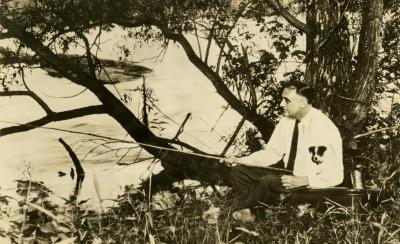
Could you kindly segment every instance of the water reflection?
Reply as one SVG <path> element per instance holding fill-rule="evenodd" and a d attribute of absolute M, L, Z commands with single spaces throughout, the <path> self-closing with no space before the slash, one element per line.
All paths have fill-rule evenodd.
<path fill-rule="evenodd" d="M 149 174 L 148 170 L 149 162 L 145 161 L 132 165 L 131 163 L 137 158 L 139 149 L 131 149 L 122 162 L 125 166 L 116 165 L 125 151 L 111 151 L 105 154 L 98 151 L 87 154 L 100 143 L 89 136 L 73 134 L 40 128 L 26 132 L 0 137 L 0 164 L 2 168 L 0 175 L 0 185 L 3 190 L 15 187 L 14 180 L 24 177 L 23 173 L 29 163 L 33 180 L 44 181 L 46 186 L 52 189 L 55 194 L 64 197 L 72 193 L 82 199 L 98 199 L 93 178 L 98 177 L 101 197 L 105 199 L 113 198 L 122 191 L 125 185 L 136 185 Z M 171 138 L 175 135 L 186 115 L 190 112 L 192 116 L 185 126 L 185 132 L 178 138 L 189 143 L 202 150 L 212 153 L 220 153 L 224 146 L 224 141 L 220 137 L 233 132 L 240 117 L 233 113 L 225 113 L 222 119 L 218 119 L 226 103 L 218 96 L 210 82 L 194 67 L 188 61 L 182 50 L 175 47 L 170 47 L 162 63 L 151 63 L 143 64 L 154 70 L 147 75 L 146 82 L 148 87 L 154 90 L 158 105 L 167 116 L 178 123 L 173 122 L 157 111 L 159 116 L 166 121 L 164 131 L 155 130 L 156 134 Z M 31 88 L 46 101 L 54 111 L 60 111 L 98 104 L 97 100 L 90 92 L 85 92 L 76 97 L 70 97 L 82 91 L 82 87 L 75 85 L 65 79 L 50 77 L 42 70 L 36 69 L 26 73 L 26 80 L 32 81 Z M 122 139 L 130 140 L 125 131 L 110 117 L 106 115 L 92 115 L 76 119 L 49 124 L 45 126 L 97 134 Z M 39 118 L 45 114 L 31 99 L 22 97 L 15 98 L 3 97 L 0 100 L 0 120 L 14 121 L 22 123 Z M 125 94 L 132 98 L 127 105 L 136 115 L 140 115 L 142 101 L 139 93 L 134 89 L 142 84 L 142 79 L 134 79 L 128 82 L 123 82 L 116 85 L 106 86 L 117 95 L 116 89 L 121 94 Z M 85 171 L 85 181 L 78 182 L 68 177 L 59 177 L 58 172 L 70 172 L 71 160 L 62 145 L 58 142 L 58 138 L 63 138 L 72 148 L 80 160 Z M 139 158 L 145 158 L 150 156 L 142 150 Z M 114 147 L 130 147 L 134 146 L 120 143 Z M 8 127 L 10 124 L 0 122 L 0 127 Z M 219 124 L 211 131 L 217 120 Z M 162 170 L 158 165 L 154 171 Z"/>

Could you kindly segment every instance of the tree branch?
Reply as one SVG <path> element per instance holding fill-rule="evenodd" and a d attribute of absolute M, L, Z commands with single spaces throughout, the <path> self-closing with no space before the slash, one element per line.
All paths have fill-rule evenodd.
<path fill-rule="evenodd" d="M 78 32 L 75 32 L 84 42 L 86 53 L 86 57 L 88 65 L 90 75 L 91 75 L 93 79 L 96 79 L 95 66 L 93 62 L 92 56 L 91 49 L 89 41 L 86 36 L 82 33 Z"/>
<path fill-rule="evenodd" d="M 235 141 L 238 134 L 243 126 L 245 121 L 247 121 L 243 117 L 237 126 L 234 132 L 230 138 L 228 142 L 224 148 L 220 155 L 221 157 L 225 156 L 226 153 Z"/>
<path fill-rule="evenodd" d="M 85 177 L 85 172 L 81 164 L 81 163 L 76 154 L 68 144 L 61 138 L 58 139 L 58 140 L 64 147 L 70 156 L 73 163 L 74 164 L 77 175 L 75 187 L 73 195 L 70 197 L 74 200 L 76 200 L 77 197 L 82 186 L 83 181 Z"/>
<path fill-rule="evenodd" d="M 61 138 L 58 139 L 58 140 L 64 147 L 70 156 L 72 160 L 76 170 L 78 177 L 80 176 L 84 176 L 85 174 L 85 172 L 81 164 L 81 163 L 76 154 L 68 144 Z"/>
<path fill-rule="evenodd" d="M 194 23 L 194 27 L 195 35 L 196 38 L 199 51 L 199 56 L 201 60 L 202 58 L 202 52 L 199 38 L 198 31 L 196 25 L 196 23 Z"/>
<path fill-rule="evenodd" d="M 272 121 L 259 114 L 255 111 L 250 109 L 241 102 L 229 89 L 224 83 L 220 76 L 215 72 L 197 56 L 191 45 L 182 33 L 176 33 L 169 30 L 167 26 L 154 24 L 162 31 L 165 37 L 177 42 L 182 46 L 190 62 L 198 68 L 211 82 L 215 88 L 218 94 L 228 102 L 230 106 L 249 121 L 255 125 L 260 131 L 264 139 L 267 141 L 272 133 L 274 127 Z"/>
<path fill-rule="evenodd" d="M 176 134 L 171 140 L 173 140 L 173 141 L 178 139 L 179 135 L 183 132 L 184 128 L 184 127 L 186 123 L 189 119 L 191 117 L 191 113 L 188 113 L 185 118 L 181 125 L 180 126 Z"/>
<path fill-rule="evenodd" d="M 279 0 L 267 0 L 267 3 L 280 15 L 287 21 L 292 25 L 302 32 L 307 33 L 305 34 L 310 34 L 311 32 L 310 28 L 304 23 L 299 20 L 291 14 L 288 10 L 283 7 Z"/>
<path fill-rule="evenodd" d="M 246 71 L 247 85 L 249 90 L 250 98 L 251 109 L 257 110 L 257 98 L 255 88 L 253 84 L 252 85 L 252 80 L 250 66 L 248 58 L 248 56 L 246 48 L 245 48 L 242 43 L 241 47 L 242 47 L 244 63 L 244 67 Z"/>
<path fill-rule="evenodd" d="M 164 139 L 166 143 L 178 145 L 190 150 L 195 153 L 206 155 L 212 155 L 214 154 L 210 154 L 196 148 L 192 146 L 187 143 L 180 141 L 174 140 Z"/>
<path fill-rule="evenodd" d="M 21 77 L 22 80 L 25 87 L 30 94 L 30 95 L 42 108 L 46 113 L 48 115 L 52 114 L 54 113 L 42 98 L 40 97 L 34 92 L 30 89 L 25 80 L 25 75 L 23 67 L 22 68 L 21 63 L 18 63 L 20 71 Z"/>
<path fill-rule="evenodd" d="M 2 57 L 0 60 L 0 64 L 8 65 L 12 64 L 21 63 L 29 64 L 27 65 L 38 63 L 38 61 L 34 56 L 30 56 L 26 54 L 22 55 L 18 55 L 14 52 L 10 50 L 3 47 L 0 47 L 0 54 Z"/>
<path fill-rule="evenodd" d="M 0 92 L 0 97 L 3 96 L 3 97 L 8 96 L 30 96 L 30 92 L 26 91 L 6 91 L 4 92 Z"/>
<path fill-rule="evenodd" d="M 367 136 L 373 134 L 384 131 L 389 130 L 395 130 L 399 128 L 400 128 L 400 125 L 395 126 L 389 127 L 379 129 L 372 131 L 360 134 L 357 135 L 352 138 L 356 139 Z"/>
<path fill-rule="evenodd" d="M 216 25 L 216 20 L 214 20 L 214 21 L 210 30 L 209 29 L 209 34 L 207 40 L 208 40 L 206 49 L 204 61 L 207 65 L 208 61 L 208 59 L 211 46 L 214 34 L 214 30 Z"/>
<path fill-rule="evenodd" d="M 367 105 L 369 105 L 373 102 L 363 100 L 359 100 L 355 99 L 342 96 L 338 95 L 335 96 L 346 101 L 352 102 L 355 103 L 359 103 Z"/>
<path fill-rule="evenodd" d="M 217 74 L 198 57 L 190 44 L 183 34 L 179 33 L 179 34 L 174 33 L 168 30 L 168 28 L 164 26 L 159 26 L 160 29 L 166 37 L 175 41 L 181 44 L 187 55 L 190 61 L 210 80 L 216 89 L 218 94 L 220 94 L 232 107 L 251 121 L 252 113 L 247 107 L 245 107 L 225 85 L 219 75 Z"/>
<path fill-rule="evenodd" d="M 43 109 L 47 114 L 51 114 L 54 113 L 49 107 L 41 98 L 31 91 L 6 91 L 4 92 L 0 92 L 0 97 L 10 96 L 28 96 L 35 100 Z"/>
<path fill-rule="evenodd" d="M 219 47 L 220 48 L 220 52 L 219 54 L 217 63 L 216 68 L 216 72 L 219 73 L 220 66 L 223 52 L 224 52 L 225 45 L 228 45 L 229 49 L 229 51 L 228 53 L 232 51 L 233 50 L 233 46 L 230 42 L 229 40 L 229 36 L 235 27 L 237 23 L 242 16 L 244 12 L 250 3 L 249 3 L 239 11 L 238 11 L 234 18 L 233 22 L 231 26 L 225 35 L 225 37 L 222 41 L 222 43 L 221 44 L 217 37 L 214 37 L 214 39 Z"/>
<path fill-rule="evenodd" d="M 146 81 L 145 76 L 143 76 L 142 91 L 143 101 L 142 114 L 142 118 L 143 124 L 147 127 L 149 127 L 149 122 L 147 110 L 148 108 L 147 100 L 146 85 Z"/>
<path fill-rule="evenodd" d="M 106 112 L 103 106 L 99 105 L 93 105 L 95 106 L 90 106 L 82 108 L 64 111 L 62 112 L 54 112 L 54 113 L 41 118 L 37 120 L 32 121 L 25 124 L 20 124 L 16 126 L 12 126 L 0 129 L 0 137 L 20 132 L 28 131 L 42 126 L 52 122 L 61 121 L 80 117 L 90 115 L 97 114 L 101 114 Z"/>

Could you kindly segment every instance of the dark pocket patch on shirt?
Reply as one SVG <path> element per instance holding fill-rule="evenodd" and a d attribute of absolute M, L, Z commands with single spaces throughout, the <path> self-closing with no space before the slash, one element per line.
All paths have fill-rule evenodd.
<path fill-rule="evenodd" d="M 324 155 L 327 149 L 327 147 L 325 146 L 312 146 L 308 148 L 311 155 L 311 159 L 314 163 L 318 165 L 322 163 L 323 161 Z"/>

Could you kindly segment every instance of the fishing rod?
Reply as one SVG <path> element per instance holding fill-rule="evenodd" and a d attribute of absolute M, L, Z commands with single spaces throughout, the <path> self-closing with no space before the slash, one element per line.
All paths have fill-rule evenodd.
<path fill-rule="evenodd" d="M 240 162 L 234 162 L 232 163 L 228 161 L 226 157 L 209 155 L 200 153 L 182 151 L 174 148 L 168 148 L 145 143 L 122 139 L 106 136 L 96 134 L 92 133 L 69 130 L 52 127 L 44 126 L 39 126 L 23 124 L 15 122 L 7 121 L 0 120 L 0 122 L 5 123 L 35 128 L 65 132 L 73 134 L 77 134 L 90 136 L 120 142 L 134 144 L 139 145 L 145 147 L 149 147 L 162 150 L 169 151 L 202 157 L 205 158 L 214 159 L 219 160 L 220 163 L 229 162 L 229 164 L 236 164 L 247 165 Z M 288 173 L 292 174 L 293 172 L 289 170 L 278 168 L 265 166 L 264 168 L 283 173 Z"/>

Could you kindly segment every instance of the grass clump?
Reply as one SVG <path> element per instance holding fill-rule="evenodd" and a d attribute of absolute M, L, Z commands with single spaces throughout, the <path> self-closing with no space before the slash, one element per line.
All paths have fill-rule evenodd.
<path fill-rule="evenodd" d="M 307 204 L 293 205 L 261 206 L 260 216 L 253 223 L 243 224 L 232 220 L 230 207 L 229 188 L 217 187 L 217 191 L 201 186 L 192 187 L 188 186 L 166 192 L 156 193 L 151 200 L 137 189 L 127 186 L 124 193 L 115 200 L 115 205 L 103 212 L 91 210 L 88 206 L 89 201 L 67 201 L 63 204 L 52 203 L 49 199 L 51 191 L 39 182 L 20 181 L 17 190 L 21 195 L 20 200 L 2 196 L 0 217 L 3 223 L 0 227 L 0 235 L 14 243 L 55 243 L 63 241 L 67 243 L 400 243 L 400 200 L 397 195 L 391 194 L 376 208 L 372 208 L 367 205 L 354 209 L 340 206 L 327 202 L 324 211 L 318 210 Z M 12 202 L 18 203 L 17 207 L 8 208 Z"/>

